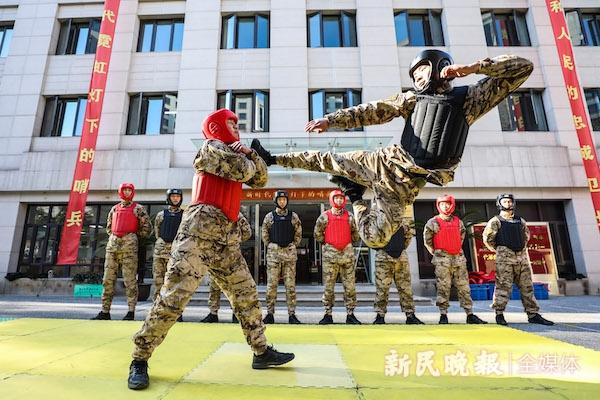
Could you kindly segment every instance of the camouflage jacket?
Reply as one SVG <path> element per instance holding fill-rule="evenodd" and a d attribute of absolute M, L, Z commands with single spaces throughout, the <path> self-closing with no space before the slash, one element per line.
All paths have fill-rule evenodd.
<path fill-rule="evenodd" d="M 271 228 L 273 224 L 273 216 L 270 211 L 265 217 L 261 229 L 261 237 L 265 246 L 268 246 L 270 242 L 270 234 Z M 292 212 L 292 225 L 294 228 L 294 239 L 292 243 L 294 246 L 298 246 L 302 239 L 302 227 L 301 222 L 298 216 L 295 212 Z M 285 215 L 290 211 L 287 209 L 283 210 L 276 206 L 275 212 L 280 216 Z"/>
<path fill-rule="evenodd" d="M 424 238 L 424 244 L 429 253 L 433 255 L 435 250 L 433 242 L 434 235 L 439 232 L 440 227 L 438 221 L 437 223 L 436 217 L 441 217 L 439 218 L 445 219 L 443 215 L 438 215 L 428 220 L 424 228 L 423 236 Z M 466 235 L 466 229 L 463 221 L 459 219 L 460 230 L 461 240 L 461 244 L 464 240 Z"/>
<path fill-rule="evenodd" d="M 137 203 L 134 209 L 134 213 L 138 219 L 139 222 L 137 234 L 140 238 L 147 238 L 151 235 L 152 231 L 152 226 L 150 217 L 145 207 Z M 118 205 L 114 205 L 111 209 L 107 217 L 106 231 L 110 237 L 112 234 L 112 219 L 115 208 Z M 127 206 L 131 204 L 131 202 L 121 201 L 119 204 L 123 206 Z"/>

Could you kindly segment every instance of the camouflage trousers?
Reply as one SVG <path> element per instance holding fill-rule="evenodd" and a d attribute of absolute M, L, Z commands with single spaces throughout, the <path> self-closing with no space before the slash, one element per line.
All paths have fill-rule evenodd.
<path fill-rule="evenodd" d="M 346 307 L 347 313 L 353 313 L 357 302 L 356 296 L 355 275 L 355 263 L 356 261 L 352 244 L 347 245 L 345 249 L 341 251 L 330 245 L 324 243 L 322 252 L 324 292 L 322 300 L 325 310 L 325 314 L 331 315 L 335 300 L 335 285 L 338 275 L 340 275 L 344 290 L 344 302 Z"/>
<path fill-rule="evenodd" d="M 375 272 L 376 294 L 374 305 L 374 310 L 377 314 L 384 315 L 387 313 L 387 309 L 390 285 L 394 282 L 399 294 L 401 310 L 405 313 L 415 313 L 413 293 L 411 285 L 410 269 L 406 252 L 407 251 L 403 251 L 399 258 L 392 257 L 383 250 L 378 250 L 376 254 L 375 263 Z"/>
<path fill-rule="evenodd" d="M 374 248 L 384 247 L 401 224 L 405 208 L 413 202 L 426 180 L 439 184 L 446 184 L 453 180 L 453 171 L 431 171 L 417 166 L 409 155 L 399 146 L 392 146 L 376 151 L 358 151 L 339 153 L 308 151 L 280 154 L 276 156 L 276 163 L 281 166 L 328 173 L 345 177 L 372 190 L 375 196 L 370 205 L 368 201 L 360 200 L 353 202 L 353 209 L 360 237 L 367 246 Z"/>
<path fill-rule="evenodd" d="M 297 259 L 296 246 L 292 245 L 285 247 L 281 247 L 274 243 L 269 243 L 267 251 L 267 290 L 266 294 L 267 310 L 268 313 L 274 314 L 276 302 L 279 279 L 283 274 L 284 283 L 286 290 L 286 297 L 288 312 L 290 315 L 295 313 L 296 305 L 296 265 Z"/>
<path fill-rule="evenodd" d="M 472 313 L 472 309 L 473 305 L 471 296 L 465 257 L 463 254 L 455 255 L 450 255 L 445 252 L 440 250 L 436 250 L 433 257 L 432 262 L 435 267 L 436 282 L 437 290 L 436 306 L 438 306 L 442 314 L 446 314 L 449 307 L 449 300 L 452 283 L 456 287 L 460 305 L 465 311 L 468 314 Z"/>
<path fill-rule="evenodd" d="M 508 248 L 503 246 L 498 246 L 496 254 L 496 284 L 493 299 L 492 308 L 494 308 L 497 314 L 503 313 L 511 296 L 513 282 L 517 285 L 520 291 L 522 303 L 525 311 L 529 316 L 538 313 L 539 307 L 534 295 L 530 262 L 527 251 L 515 252 Z"/>
<path fill-rule="evenodd" d="M 217 314 L 220 308 L 220 301 L 222 292 L 220 287 L 217 284 L 213 277 L 211 279 L 209 286 L 209 290 L 208 307 L 211 314 Z"/>
<path fill-rule="evenodd" d="M 164 281 L 164 277 L 167 269 L 167 265 L 169 260 L 171 248 L 171 243 L 167 243 L 162 239 L 160 238 L 156 240 L 153 253 L 153 274 L 155 286 L 155 291 L 154 298 L 155 300 L 163 285 Z"/>
<path fill-rule="evenodd" d="M 203 238 L 188 235 L 180 232 L 173 243 L 172 250 L 163 287 L 147 316 L 143 326 L 133 337 L 135 347 L 132 357 L 136 360 L 146 360 L 150 358 L 153 351 L 164 339 L 168 331 L 182 313 L 205 274 L 210 271 L 211 276 L 222 289 L 231 303 L 234 311 L 239 320 L 247 342 L 256 354 L 263 354 L 267 345 L 256 285 L 248 269 L 239 245 L 227 245 Z"/>
<path fill-rule="evenodd" d="M 119 267 L 121 269 L 126 292 L 128 307 L 129 311 L 135 311 L 138 295 L 137 275 L 138 263 L 138 242 L 136 234 L 128 234 L 120 238 L 114 235 L 110 235 L 107 245 L 105 257 L 103 284 L 103 292 L 101 300 L 102 304 L 102 311 L 107 313 L 110 311 L 115 289 Z"/>

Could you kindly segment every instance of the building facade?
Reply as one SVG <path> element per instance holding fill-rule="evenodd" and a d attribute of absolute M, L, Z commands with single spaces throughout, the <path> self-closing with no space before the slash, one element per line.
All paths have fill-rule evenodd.
<path fill-rule="evenodd" d="M 118 17 L 81 242 L 77 266 L 54 266 L 77 152 L 103 6 L 101 2 L 84 0 L 0 0 L 0 211 L 0 294 L 8 283 L 3 278 L 8 273 L 44 274 L 52 269 L 55 277 L 68 277 L 80 271 L 102 271 L 106 238 L 104 228 L 109 207 L 117 202 L 116 189 L 121 182 L 134 182 L 138 200 L 154 215 L 163 207 L 166 188 L 184 188 L 184 201 L 190 197 L 193 160 L 201 137 L 201 119 L 217 107 L 228 107 L 238 114 L 244 142 L 256 137 L 277 152 L 316 149 L 338 151 L 375 148 L 399 142 L 404 122 L 401 118 L 384 125 L 309 136 L 302 131 L 306 122 L 339 108 L 390 96 L 411 86 L 407 68 L 417 51 L 431 46 L 449 51 L 458 64 L 509 53 L 527 57 L 536 65 L 532 75 L 519 91 L 473 125 L 455 181 L 448 188 L 425 187 L 411 212 L 418 223 L 434 215 L 434 198 L 448 192 L 457 198 L 462 213 L 476 213 L 475 220 L 485 221 L 495 213 L 493 201 L 499 192 L 513 192 L 518 199 L 519 214 L 531 221 L 548 222 L 559 274 L 564 279 L 588 278 L 590 294 L 600 294 L 600 239 L 548 14 L 544 0 L 254 0 L 122 1 Z M 321 281 L 319 247 L 312 238 L 312 226 L 326 204 L 325 195 L 331 186 L 322 174 L 271 168 L 268 187 L 263 191 L 246 191 L 242 208 L 258 233 L 262 219 L 273 207 L 270 196 L 275 189 L 286 188 L 293 194 L 290 206 L 300 215 L 304 225 L 304 239 L 299 249 L 298 282 L 307 284 Z M 600 132 L 600 12 L 597 0 L 566 0 L 561 2 L 565 11 L 597 149 Z M 416 293 L 434 274 L 419 234 L 408 250 Z M 264 256 L 258 234 L 244 245 L 244 253 L 257 281 L 264 281 Z M 368 250 L 357 245 L 359 256 L 358 281 L 370 281 L 373 260 Z M 142 259 L 151 264 L 152 241 L 142 245 Z M 474 246 L 469 242 L 464 248 L 471 262 Z M 480 77 L 472 76 L 455 82 L 473 83 Z"/>

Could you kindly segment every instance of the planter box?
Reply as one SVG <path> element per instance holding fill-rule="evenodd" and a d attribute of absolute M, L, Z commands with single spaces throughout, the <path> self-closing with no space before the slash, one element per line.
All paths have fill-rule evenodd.
<path fill-rule="evenodd" d="M 73 293 L 74 297 L 101 297 L 103 290 L 103 284 L 75 284 Z"/>

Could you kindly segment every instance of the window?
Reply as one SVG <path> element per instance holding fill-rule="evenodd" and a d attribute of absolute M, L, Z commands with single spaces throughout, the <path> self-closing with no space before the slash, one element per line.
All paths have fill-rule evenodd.
<path fill-rule="evenodd" d="M 541 92 L 532 90 L 514 92 L 507 98 L 501 102 L 498 106 L 502 128 L 503 131 L 548 131 Z"/>
<path fill-rule="evenodd" d="M 324 117 L 325 115 L 347 107 L 355 106 L 361 103 L 361 90 L 345 89 L 338 90 L 321 90 L 309 92 L 310 120 Z M 353 130 L 362 130 L 362 128 L 357 128 Z"/>
<path fill-rule="evenodd" d="M 488 11 L 482 13 L 482 19 L 486 40 L 488 46 L 530 46 L 531 44 L 528 32 L 525 16 L 527 12 L 519 11 L 506 12 L 496 11 Z"/>
<path fill-rule="evenodd" d="M 394 17 L 397 46 L 443 46 L 444 44 L 441 21 L 441 11 L 431 11 L 423 12 L 413 11 L 409 12 L 405 10 L 404 11 L 396 12 Z"/>
<path fill-rule="evenodd" d="M 183 19 L 171 19 L 167 20 L 142 20 L 140 23 L 140 31 L 137 50 L 139 52 L 158 52 L 181 51 L 182 47 L 183 31 L 184 23 Z"/>
<path fill-rule="evenodd" d="M 566 12 L 566 17 L 571 40 L 574 46 L 600 46 L 600 12 L 585 12 L 582 10 L 572 10 Z"/>
<path fill-rule="evenodd" d="M 61 97 L 56 96 L 46 98 L 46 103 L 42 125 L 41 136 L 47 137 L 54 136 L 68 137 L 77 136 L 81 136 L 85 114 L 87 100 L 87 96 L 71 97 Z"/>
<path fill-rule="evenodd" d="M 177 94 L 170 93 L 160 94 L 153 94 L 140 93 L 130 96 L 130 100 L 128 124 L 126 134 L 131 135 L 148 135 L 173 134 L 175 130 L 175 125 L 177 110 Z"/>
<path fill-rule="evenodd" d="M 355 14 L 343 11 L 333 14 L 320 12 L 314 13 L 308 15 L 308 46 L 312 48 L 325 47 L 357 47 L 356 20 Z"/>
<path fill-rule="evenodd" d="M 587 105 L 591 121 L 592 127 L 594 131 L 600 131 L 600 88 L 593 88 L 589 89 L 584 89 Z"/>
<path fill-rule="evenodd" d="M 269 48 L 269 17 L 266 15 L 257 14 L 248 16 L 238 15 L 228 15 L 223 17 L 221 44 L 222 49 Z"/>
<path fill-rule="evenodd" d="M 269 96 L 268 92 L 259 90 L 249 92 L 243 91 L 233 91 L 229 91 L 218 93 L 218 108 L 227 108 L 234 112 L 238 117 L 238 124 L 240 132 L 269 132 Z"/>
<path fill-rule="evenodd" d="M 0 57 L 7 57 L 10 47 L 10 45 L 13 33 L 13 25 L 0 25 Z"/>
<path fill-rule="evenodd" d="M 101 20 L 97 19 L 83 20 L 85 21 L 68 19 L 61 22 L 59 38 L 56 55 L 90 54 L 94 54 L 96 50 Z"/>

